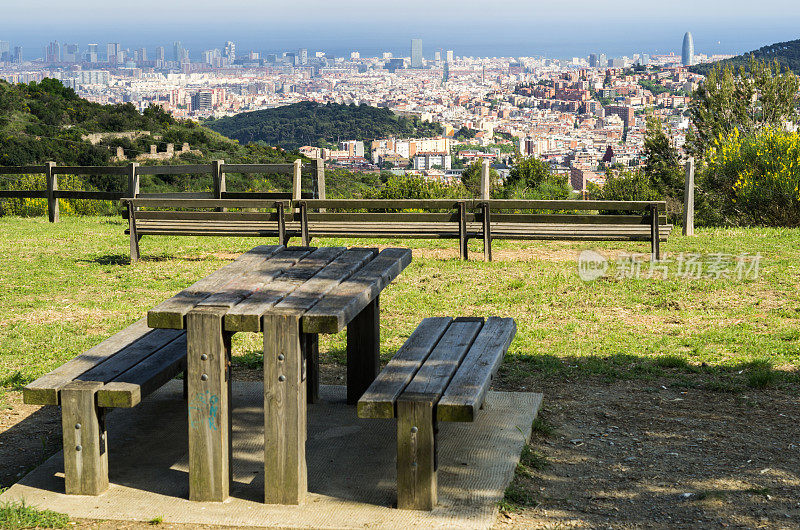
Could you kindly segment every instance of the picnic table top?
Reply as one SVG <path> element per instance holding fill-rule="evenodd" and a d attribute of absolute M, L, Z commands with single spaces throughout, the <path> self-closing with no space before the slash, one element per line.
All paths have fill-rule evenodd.
<path fill-rule="evenodd" d="M 338 333 L 384 289 L 411 261 L 411 249 L 387 248 L 380 252 L 374 248 L 317 247 L 289 247 L 275 245 L 256 247 L 245 253 L 234 261 L 195 283 L 148 312 L 148 325 L 153 328 L 185 329 L 186 314 L 195 309 L 207 308 L 224 311 L 223 322 L 225 330 L 232 332 L 245 331 L 260 333 L 262 316 L 266 314 L 293 314 L 300 317 L 303 333 Z"/>

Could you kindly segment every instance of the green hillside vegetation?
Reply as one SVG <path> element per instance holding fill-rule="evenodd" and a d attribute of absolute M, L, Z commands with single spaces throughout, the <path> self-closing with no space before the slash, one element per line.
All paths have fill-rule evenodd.
<path fill-rule="evenodd" d="M 738 56 L 715 63 L 704 63 L 690 67 L 689 70 L 694 73 L 698 73 L 704 75 L 708 75 L 714 64 L 719 64 L 722 68 L 727 67 L 737 70 L 741 67 L 748 68 L 750 59 L 752 57 L 757 60 L 769 62 L 775 62 L 783 69 L 788 69 L 796 72 L 800 70 L 800 39 L 790 41 L 772 44 Z"/>
<path fill-rule="evenodd" d="M 242 143 L 261 142 L 293 150 L 304 145 L 322 146 L 344 140 L 357 140 L 366 141 L 389 136 L 416 137 L 436 136 L 443 132 L 438 123 L 423 122 L 417 118 L 396 116 L 390 109 L 360 105 L 320 104 L 312 102 L 302 102 L 272 109 L 250 112 L 207 122 L 209 128 Z"/>

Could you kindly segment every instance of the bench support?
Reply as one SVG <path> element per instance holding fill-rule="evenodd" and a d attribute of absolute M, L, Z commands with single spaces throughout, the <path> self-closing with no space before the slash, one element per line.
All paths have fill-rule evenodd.
<path fill-rule="evenodd" d="M 139 241 L 140 237 L 137 233 L 135 215 L 135 208 L 129 201 L 128 206 L 129 226 L 131 263 L 138 261 L 140 257 Z"/>
<path fill-rule="evenodd" d="M 319 402 L 319 388 L 320 384 L 319 367 L 319 334 L 309 334 L 303 333 L 301 339 L 302 346 L 304 349 L 304 357 L 306 361 L 306 368 L 307 403 L 311 404 Z"/>
<path fill-rule="evenodd" d="M 302 344 L 306 339 L 301 332 L 299 315 L 264 315 L 263 320 L 264 350 L 264 395 L 265 447 L 264 464 L 265 504 L 303 504 L 307 491 L 307 470 L 305 454 L 306 432 L 306 360 L 303 355 L 306 351 Z"/>
<path fill-rule="evenodd" d="M 661 259 L 660 248 L 659 219 L 659 212 L 657 204 L 650 207 L 651 219 L 651 261 L 657 261 Z"/>
<path fill-rule="evenodd" d="M 63 446 L 65 481 L 65 490 L 67 495 L 99 495 L 108 488 L 108 466 L 107 439 L 105 427 L 105 410 L 97 407 L 95 397 L 96 392 L 105 384 L 101 382 L 73 381 L 61 389 Z"/>
<path fill-rule="evenodd" d="M 189 500 L 222 502 L 228 498 L 231 478 L 230 456 L 231 452 L 230 394 L 231 386 L 230 370 L 231 333 L 224 331 L 221 318 L 228 308 L 216 307 L 204 307 L 191 310 L 186 317 L 187 339 L 187 361 L 189 425 Z"/>
<path fill-rule="evenodd" d="M 398 508 L 413 510 L 432 510 L 437 502 L 437 480 L 436 439 L 437 429 L 434 403 L 427 401 L 411 401 L 397 400 L 397 472 Z"/>
<path fill-rule="evenodd" d="M 492 261 L 492 242 L 491 229 L 490 206 L 488 202 L 482 204 L 483 230 L 484 254 L 485 261 L 490 262 Z"/>
<path fill-rule="evenodd" d="M 468 260 L 468 240 L 467 235 L 466 212 L 466 203 L 462 201 L 458 203 L 459 236 L 459 257 L 464 260 Z"/>
<path fill-rule="evenodd" d="M 347 404 L 355 405 L 377 376 L 380 371 L 380 320 L 379 297 L 375 297 L 347 326 Z"/>

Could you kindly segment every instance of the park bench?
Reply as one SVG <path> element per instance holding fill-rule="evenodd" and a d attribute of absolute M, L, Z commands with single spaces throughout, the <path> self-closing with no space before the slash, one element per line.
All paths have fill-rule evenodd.
<path fill-rule="evenodd" d="M 427 200 L 385 199 L 352 199 L 330 200 L 313 199 L 293 201 L 300 217 L 300 230 L 306 237 L 458 239 L 460 258 L 468 259 L 467 243 L 469 239 L 483 238 L 485 260 L 492 261 L 492 239 L 592 241 L 608 240 L 650 241 L 653 256 L 660 257 L 660 241 L 666 240 L 672 229 L 664 214 L 667 204 L 657 201 L 514 200 L 431 199 Z"/>
<path fill-rule="evenodd" d="M 137 261 L 140 256 L 138 241 L 145 235 L 264 237 L 275 237 L 282 246 L 293 236 L 302 235 L 299 224 L 286 219 L 291 213 L 285 214 L 291 203 L 287 200 L 266 197 L 270 194 L 262 194 L 266 198 L 252 199 L 199 199 L 177 198 L 123 198 L 122 203 L 127 207 L 129 225 L 125 233 L 130 236 L 131 261 Z"/>
<path fill-rule="evenodd" d="M 424 319 L 359 400 L 356 408 L 360 418 L 397 418 L 397 506 L 401 509 L 431 510 L 437 504 L 437 438 L 439 421 L 473 422 L 483 403 L 491 382 L 516 332 L 516 324 L 512 318 L 460 318 L 437 317 Z"/>
<path fill-rule="evenodd" d="M 136 406 L 146 397 L 186 368 L 186 333 L 180 330 L 150 329 L 144 318 L 133 324 L 63 365 L 27 385 L 22 391 L 25 404 L 61 406 L 65 481 L 66 494 L 83 495 L 98 495 L 108 488 L 108 457 L 105 418 L 106 411 L 111 408 L 131 408 Z"/>

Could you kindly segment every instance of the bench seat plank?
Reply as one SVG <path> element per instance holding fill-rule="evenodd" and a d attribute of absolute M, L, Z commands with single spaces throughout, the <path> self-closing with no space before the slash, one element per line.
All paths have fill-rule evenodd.
<path fill-rule="evenodd" d="M 241 331 L 260 332 L 262 327 L 261 320 L 263 315 L 292 292 L 315 275 L 334 259 L 345 251 L 345 247 L 324 247 L 315 250 L 263 288 L 255 292 L 230 309 L 224 316 L 224 326 L 227 331 Z"/>
<path fill-rule="evenodd" d="M 439 421 L 474 421 L 475 415 L 482 404 L 493 377 L 502 362 L 505 353 L 508 349 L 516 332 L 516 325 L 513 318 L 505 318 L 489 317 L 440 400 L 437 407 L 437 417 Z"/>
<path fill-rule="evenodd" d="M 302 325 L 304 333 L 338 333 L 378 296 L 382 290 L 411 263 L 411 249 L 388 248 L 384 250 L 365 266 L 347 280 L 341 283 L 323 297 L 317 304 L 303 315 Z"/>
<path fill-rule="evenodd" d="M 452 322 L 433 350 L 398 399 L 399 402 L 406 401 L 422 401 L 431 403 L 435 405 L 441 397 L 481 329 L 483 325 L 483 318 L 469 318 L 459 317 Z"/>
<path fill-rule="evenodd" d="M 148 312 L 147 322 L 150 327 L 159 328 L 184 329 L 186 315 L 195 305 L 217 290 L 223 285 L 230 281 L 230 275 L 245 271 L 252 267 L 252 264 L 263 260 L 265 256 L 271 256 L 285 247 L 279 245 L 272 246 L 259 246 L 245 253 L 231 263 L 193 284 L 179 293 L 155 307 Z"/>
<path fill-rule="evenodd" d="M 119 375 L 99 389 L 97 393 L 97 404 L 101 407 L 133 408 L 143 399 L 166 383 L 179 373 L 185 371 L 186 367 L 187 344 L 185 332 L 180 332 L 178 337 L 136 365 Z"/>
<path fill-rule="evenodd" d="M 115 355 L 126 345 L 148 334 L 151 330 L 143 318 L 80 355 L 27 385 L 23 389 L 23 400 L 25 404 L 42 405 L 60 405 L 60 400 L 59 390 L 82 374 Z"/>
<path fill-rule="evenodd" d="M 395 403 L 434 348 L 452 322 L 452 318 L 448 317 L 425 318 L 380 373 L 376 379 L 359 400 L 357 407 L 358 416 L 362 418 L 392 418 L 396 416 Z"/>

